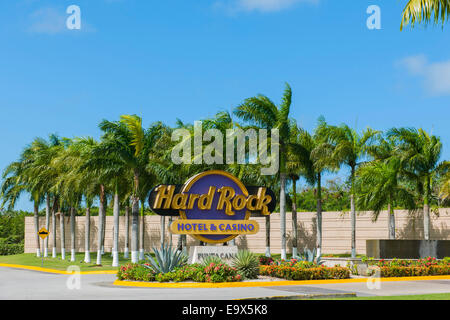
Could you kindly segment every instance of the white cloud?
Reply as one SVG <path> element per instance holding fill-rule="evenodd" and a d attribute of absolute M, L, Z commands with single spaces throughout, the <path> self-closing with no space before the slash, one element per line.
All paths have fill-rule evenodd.
<path fill-rule="evenodd" d="M 296 4 L 301 3 L 310 3 L 315 4 L 319 2 L 319 0 L 230 0 L 226 1 L 222 0 L 223 1 L 217 1 L 214 5 L 218 8 L 222 8 L 232 12 L 247 11 L 252 11 L 269 12 L 280 11 L 287 8 L 291 7 Z"/>
<path fill-rule="evenodd" d="M 67 16 L 65 15 L 65 11 L 52 8 L 43 8 L 33 12 L 30 16 L 31 24 L 28 30 L 33 33 L 57 34 L 66 31 L 66 22 Z"/>
<path fill-rule="evenodd" d="M 419 55 L 415 56 L 412 56 L 405 58 L 399 62 L 399 65 L 405 69 L 410 75 L 421 77 L 425 88 L 431 95 L 450 95 L 450 60 L 441 62 L 429 62 L 427 58 L 423 55 Z"/>

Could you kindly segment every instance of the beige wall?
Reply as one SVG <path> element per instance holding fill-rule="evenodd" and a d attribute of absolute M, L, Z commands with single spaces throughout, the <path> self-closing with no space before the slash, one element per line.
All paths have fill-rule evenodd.
<path fill-rule="evenodd" d="M 351 248 L 350 234 L 351 228 L 349 213 L 333 212 L 323 212 L 323 253 L 349 253 Z M 365 239 L 388 239 L 388 227 L 387 212 L 381 212 L 377 222 L 372 222 L 371 214 L 362 212 L 358 214 L 356 228 L 357 246 L 357 253 L 365 254 Z M 396 233 L 398 239 L 421 239 L 423 235 L 423 222 L 421 212 L 410 216 L 407 211 L 396 211 Z M 316 234 L 315 230 L 316 222 L 315 213 L 298 213 L 298 230 L 299 234 L 298 247 L 302 251 L 304 247 L 313 248 Z M 260 231 L 257 235 L 241 236 L 235 239 L 239 247 L 250 249 L 254 252 L 265 253 L 265 218 L 254 218 L 260 225 Z M 432 224 L 431 239 L 450 239 L 450 209 L 440 209 L 439 216 L 432 214 L 431 220 Z M 148 252 L 153 246 L 159 247 L 160 235 L 160 216 L 145 216 L 145 248 Z M 276 213 L 271 216 L 271 253 L 280 253 L 280 215 Z M 25 253 L 35 253 L 34 217 L 27 217 L 25 221 Z M 76 217 L 76 249 L 80 252 L 84 251 L 85 217 Z M 110 252 L 112 245 L 113 216 L 108 216 L 106 220 L 105 247 L 106 252 Z M 98 217 L 91 217 L 91 252 L 97 251 L 97 223 Z M 288 252 L 291 252 L 292 242 L 292 223 L 291 214 L 287 214 Z M 70 233 L 70 221 L 66 216 L 66 250 L 70 250 L 71 246 Z M 124 217 L 120 216 L 120 252 L 124 246 Z M 57 224 L 57 250 L 60 251 L 60 232 L 58 219 Z M 188 245 L 196 245 L 197 241 L 188 236 Z M 49 235 L 49 248 L 53 247 L 51 243 L 52 235 Z M 44 226 L 45 219 L 41 218 L 40 227 Z M 176 243 L 178 236 L 173 234 L 173 242 Z M 166 238 L 170 233 L 166 232 Z"/>

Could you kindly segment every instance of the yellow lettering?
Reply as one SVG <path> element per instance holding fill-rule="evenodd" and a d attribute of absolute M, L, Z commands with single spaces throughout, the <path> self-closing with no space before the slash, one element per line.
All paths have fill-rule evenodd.
<path fill-rule="evenodd" d="M 165 201 L 164 204 L 163 208 L 166 209 L 170 209 L 173 196 L 175 190 L 175 186 L 171 185 L 169 186 L 161 185 L 155 190 L 158 192 L 156 196 L 153 209 L 160 209 L 162 206 L 163 201 Z"/>
<path fill-rule="evenodd" d="M 198 201 L 198 206 L 200 210 L 210 210 L 211 208 L 214 197 L 215 191 L 216 191 L 216 187 L 211 186 L 209 189 L 208 194 L 200 196 L 200 198 Z"/>
<path fill-rule="evenodd" d="M 268 210 L 268 209 L 267 205 L 271 202 L 272 198 L 271 196 L 265 194 L 266 192 L 266 188 L 259 188 L 257 196 L 258 198 L 256 209 L 259 210 L 261 210 L 261 214 L 264 215 L 269 215 L 270 213 Z"/>
<path fill-rule="evenodd" d="M 185 210 L 188 197 L 188 195 L 186 194 L 180 193 L 182 194 L 177 194 L 173 197 L 172 204 L 172 209 L 177 210 L 181 209 Z"/>
<path fill-rule="evenodd" d="M 256 207 L 257 203 L 255 204 L 253 204 L 253 202 L 257 201 L 258 198 L 257 195 L 253 195 L 249 196 L 249 197 L 247 201 L 247 209 L 251 211 L 256 211 L 257 209 Z"/>
<path fill-rule="evenodd" d="M 234 209 L 238 211 L 243 209 L 246 205 L 246 201 L 247 201 L 246 197 L 243 195 L 237 195 L 233 200 L 232 204 Z"/>
<path fill-rule="evenodd" d="M 199 198 L 201 196 L 197 194 L 191 194 L 189 198 L 189 202 L 188 207 L 189 210 L 193 209 L 195 202 L 195 200 Z"/>
<path fill-rule="evenodd" d="M 229 187 L 223 187 L 218 190 L 219 193 L 221 193 L 218 203 L 217 208 L 217 210 L 222 210 L 225 204 L 225 214 L 231 216 L 235 214 L 233 210 L 232 209 L 232 205 L 230 200 L 235 196 L 235 192 L 233 188 Z"/>

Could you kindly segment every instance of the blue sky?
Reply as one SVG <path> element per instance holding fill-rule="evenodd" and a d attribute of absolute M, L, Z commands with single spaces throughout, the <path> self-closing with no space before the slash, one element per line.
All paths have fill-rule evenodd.
<path fill-rule="evenodd" d="M 24 146 L 38 136 L 46 137 L 50 132 L 68 137 L 89 135 L 99 137 L 98 123 L 103 119 L 116 120 L 122 114 L 137 114 L 143 117 L 145 126 L 159 119 L 172 126 L 177 118 L 190 122 L 211 116 L 220 110 L 231 110 L 246 98 L 261 93 L 279 102 L 286 81 L 290 83 L 294 92 L 292 115 L 305 129 L 313 129 L 319 116 L 324 115 L 331 124 L 347 123 L 360 129 L 367 127 L 383 130 L 396 126 L 421 127 L 441 137 L 444 144 L 443 158 L 450 159 L 449 99 L 450 95 L 450 38 L 448 29 L 431 26 L 399 31 L 401 12 L 407 0 L 343 0 L 168 0 L 164 1 L 124 0 L 19 0 L 0 2 L 0 134 L 0 169 L 17 158 Z M 65 26 L 67 6 L 77 4 L 82 12 L 82 30 L 68 30 Z M 381 30 L 369 30 L 366 26 L 368 5 L 378 5 L 381 9 Z M 32 206 L 24 197 L 17 208 L 30 210 Z"/>

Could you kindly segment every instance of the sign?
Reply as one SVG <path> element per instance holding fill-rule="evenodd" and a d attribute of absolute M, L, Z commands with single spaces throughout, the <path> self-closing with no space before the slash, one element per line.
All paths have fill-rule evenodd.
<path fill-rule="evenodd" d="M 43 240 L 49 236 L 49 231 L 44 227 L 42 228 L 38 231 L 38 233 L 39 237 Z"/>
<path fill-rule="evenodd" d="M 238 253 L 238 246 L 196 246 L 190 248 L 189 257 L 188 261 L 190 264 L 195 263 L 202 263 L 206 259 L 211 256 L 215 256 L 221 259 L 222 261 L 231 263 L 233 259 Z"/>
<path fill-rule="evenodd" d="M 276 201 L 274 193 L 266 187 L 246 187 L 235 177 L 228 172 L 217 170 L 212 170 L 198 174 L 191 178 L 183 185 L 159 185 L 152 190 L 149 197 L 149 204 L 151 209 L 158 214 L 164 216 L 176 216 L 180 218 L 171 224 L 171 232 L 178 234 L 188 234 L 199 240 L 210 243 L 220 243 L 229 241 L 241 234 L 256 234 L 259 230 L 258 222 L 249 220 L 251 216 L 268 216 L 274 210 Z"/>

